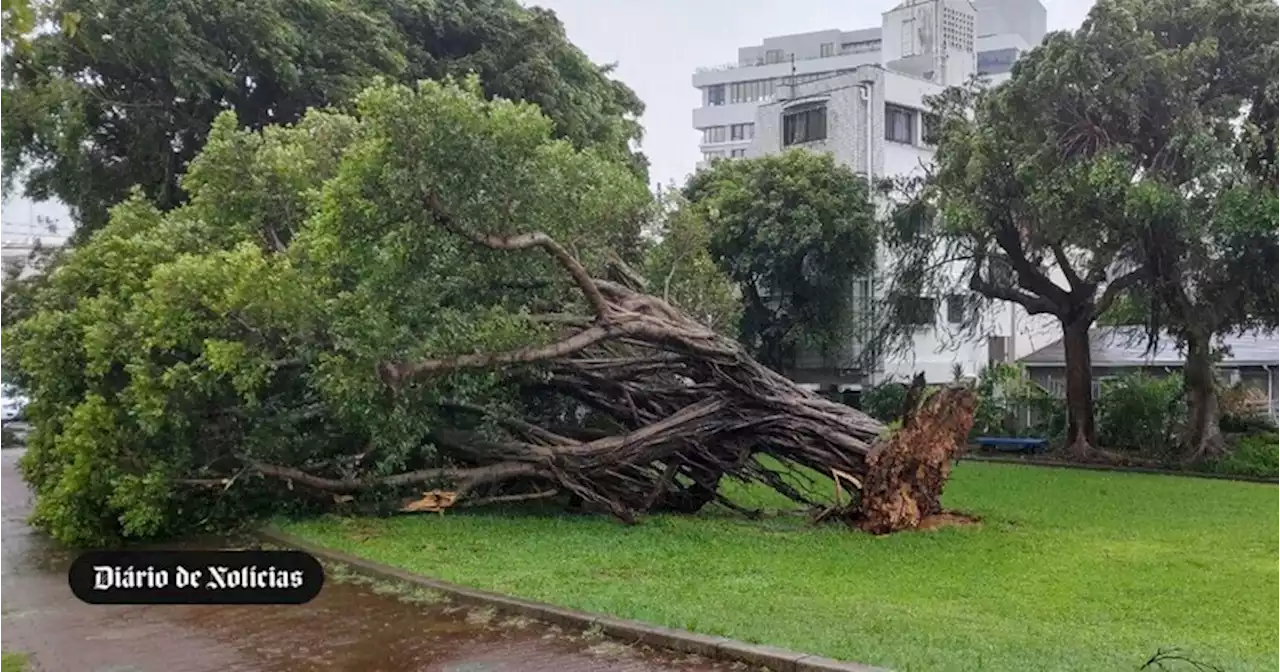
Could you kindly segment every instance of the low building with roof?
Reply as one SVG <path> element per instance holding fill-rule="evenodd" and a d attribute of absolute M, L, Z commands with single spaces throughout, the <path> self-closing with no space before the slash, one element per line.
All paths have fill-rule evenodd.
<path fill-rule="evenodd" d="M 1161 376 L 1180 372 L 1185 362 L 1185 353 L 1173 339 L 1164 334 L 1152 348 L 1143 327 L 1098 327 L 1090 330 L 1090 344 L 1095 398 L 1103 381 L 1128 374 L 1141 372 Z M 1267 412 L 1274 421 L 1277 417 L 1277 402 L 1280 396 L 1277 378 L 1280 374 L 1280 336 L 1275 332 L 1258 332 L 1220 337 L 1215 345 L 1224 349 L 1217 367 L 1220 377 L 1229 385 L 1238 383 L 1266 394 Z M 1032 380 L 1053 394 L 1065 397 L 1066 381 L 1064 342 L 1060 339 L 1019 359 Z"/>

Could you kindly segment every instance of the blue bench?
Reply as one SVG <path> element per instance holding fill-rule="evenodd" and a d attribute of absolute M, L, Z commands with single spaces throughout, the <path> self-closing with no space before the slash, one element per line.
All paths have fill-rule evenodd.
<path fill-rule="evenodd" d="M 1009 452 L 1026 452 L 1037 453 L 1047 449 L 1048 443 L 1047 439 L 1033 438 L 991 437 L 979 437 L 976 441 L 982 448 L 993 448 L 1000 451 Z"/>

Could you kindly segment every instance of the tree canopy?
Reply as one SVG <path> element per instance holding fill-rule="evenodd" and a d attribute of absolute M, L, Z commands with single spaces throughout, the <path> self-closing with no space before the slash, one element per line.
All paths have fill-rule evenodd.
<path fill-rule="evenodd" d="M 37 290 L 27 318 L 5 328 L 7 373 L 31 394 L 32 433 L 23 468 L 37 492 L 36 519 L 63 540 L 92 543 L 113 536 L 148 536 L 190 526 L 203 516 L 239 515 L 269 489 L 246 477 L 233 501 L 182 484 L 226 477 L 251 460 L 283 464 L 330 463 L 330 469 L 393 473 L 442 461 L 429 434 L 447 412 L 428 399 L 524 406 L 510 378 L 485 372 L 442 379 L 390 398 L 374 374 L 376 363 L 484 348 L 514 347 L 545 339 L 551 327 L 530 317 L 552 306 L 572 305 L 574 298 L 547 258 L 496 255 L 428 223 L 423 193 L 431 193 L 461 221 L 502 234 L 535 227 L 567 242 L 592 268 L 603 264 L 610 241 L 636 226 L 650 199 L 644 184 L 620 163 L 552 139 L 554 123 L 531 105 L 482 101 L 474 80 L 466 89 L 426 82 L 420 93 L 397 85 L 373 88 L 358 98 L 356 115 L 311 111 L 296 126 L 243 130 L 232 111 L 218 116 L 205 149 L 182 180 L 190 201 L 165 214 L 138 195 L 113 208 L 110 223 L 73 250 Z"/>
<path fill-rule="evenodd" d="M 404 83 L 477 73 L 487 95 L 536 103 L 553 122 L 553 133 L 579 147 L 596 146 L 629 160 L 639 177 L 647 173 L 645 159 L 630 146 L 639 139 L 642 104 L 629 88 L 609 77 L 610 67 L 594 65 L 565 38 L 563 27 L 549 10 L 524 8 L 514 0 L 415 0 L 331 2 L 320 0 L 267 0 L 249 3 L 220 0 L 53 0 L 49 2 L 13 4 L 12 13 L 21 18 L 30 6 L 49 29 L 36 32 L 20 48 L 7 50 L 4 65 L 3 155 L 7 189 L 24 177 L 27 195 L 36 200 L 57 198 L 69 205 L 84 237 L 107 221 L 109 208 L 124 199 L 135 184 L 163 211 L 182 203 L 186 195 L 179 179 L 204 143 L 215 116 L 228 109 L 250 128 L 297 121 L 311 107 L 345 106 L 375 75 Z"/>
<path fill-rule="evenodd" d="M 709 168 L 693 174 L 683 193 L 695 215 L 706 220 L 710 228 L 709 251 L 717 264 L 737 286 L 744 300 L 739 336 L 760 361 L 774 368 L 789 369 L 804 346 L 832 352 L 848 343 L 853 323 L 851 294 L 855 276 L 870 272 L 875 261 L 876 225 L 866 182 L 826 153 L 792 150 L 777 155 L 714 162 Z"/>
<path fill-rule="evenodd" d="M 1223 218 L 1210 216 L 1217 206 L 1194 206 L 1185 194 L 1198 190 L 1213 203 L 1229 194 L 1202 181 L 1234 162 L 1259 162 L 1267 141 L 1253 142 L 1246 153 L 1229 128 L 1241 119 L 1248 102 L 1274 96 L 1275 5 L 1268 0 L 1216 2 L 1099 0 L 1078 32 L 1053 34 L 1015 64 L 1010 81 L 994 88 L 953 90 L 937 99 L 942 119 L 936 167 L 916 199 L 899 212 L 888 238 L 902 259 L 894 284 L 896 292 L 951 291 L 960 282 L 986 299 L 1015 302 L 1031 314 L 1052 315 L 1062 324 L 1067 361 L 1068 443 L 1079 451 L 1095 445 L 1087 328 L 1128 290 L 1153 286 L 1153 225 L 1175 210 L 1183 222 L 1196 221 L 1215 230 L 1183 231 L 1180 240 L 1218 250 Z M 1270 248 L 1262 246 L 1233 261 L 1222 257 L 1206 264 L 1219 269 L 1241 261 L 1262 265 Z M 1254 111 L 1257 121 L 1247 124 L 1247 137 L 1266 137 L 1267 115 Z M 982 302 L 974 302 L 970 326 L 979 327 Z M 1229 155 L 1239 157 L 1225 163 L 1214 158 Z M 1187 257 L 1190 246 L 1173 255 Z"/>

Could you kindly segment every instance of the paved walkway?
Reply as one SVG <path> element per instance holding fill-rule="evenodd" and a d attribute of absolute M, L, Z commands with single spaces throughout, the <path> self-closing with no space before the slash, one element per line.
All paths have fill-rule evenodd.
<path fill-rule="evenodd" d="M 411 604 L 362 586 L 328 581 L 317 599 L 304 606 L 97 606 L 80 603 L 69 591 L 66 572 L 74 556 L 25 525 L 31 499 L 15 465 L 21 451 L 5 449 L 2 456 L 3 539 L 0 566 L 3 584 L 3 650 L 30 654 L 35 672 L 202 672 L 301 671 L 564 672 L 616 670 L 620 672 L 673 672 L 747 669 L 739 664 L 714 663 L 695 657 L 628 646 L 519 619 L 503 620 L 490 612 Z"/>

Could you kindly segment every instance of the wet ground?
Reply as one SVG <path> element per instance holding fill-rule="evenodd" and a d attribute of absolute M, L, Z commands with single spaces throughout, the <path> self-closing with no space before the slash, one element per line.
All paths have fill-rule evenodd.
<path fill-rule="evenodd" d="M 303 606 L 95 606 L 78 602 L 67 585 L 67 571 L 74 556 L 24 524 L 31 501 L 15 465 L 22 451 L 3 449 L 3 542 L 0 546 L 3 612 L 3 650 L 31 654 L 32 670 L 47 672 L 171 672 L 312 671 L 567 672 L 609 670 L 633 672 L 743 670 L 742 664 L 716 663 L 693 656 L 626 645 L 588 633 L 567 631 L 523 619 L 506 619 L 487 610 L 458 608 L 427 593 L 404 591 L 395 585 L 360 582 L 334 569 L 317 599 Z"/>

